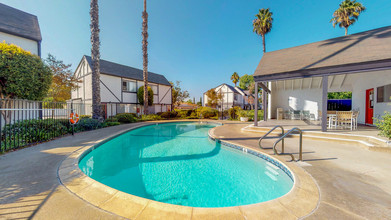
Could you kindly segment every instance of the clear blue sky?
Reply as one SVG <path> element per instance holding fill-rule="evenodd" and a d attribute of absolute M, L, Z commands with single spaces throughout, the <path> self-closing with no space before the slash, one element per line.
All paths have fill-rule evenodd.
<path fill-rule="evenodd" d="M 274 15 L 273 30 L 266 36 L 267 52 L 340 36 L 344 35 L 344 30 L 339 28 L 334 29 L 329 21 L 333 12 L 337 8 L 341 0 L 247 0 L 243 1 L 211 0 L 148 0 L 149 26 L 149 71 L 164 74 L 169 81 L 182 81 L 182 87 L 188 90 L 190 94 L 198 100 L 203 92 L 222 83 L 231 83 L 230 78 L 231 74 L 236 71 L 240 75 L 253 73 L 262 56 L 261 38 L 252 32 L 252 21 L 259 8 L 270 8 Z M 0 0 L 0 2 L 38 16 L 43 37 L 42 48 L 42 57 L 46 59 L 48 52 L 67 63 L 71 63 L 74 70 L 84 54 L 90 54 L 89 5 L 89 0 Z M 141 26 L 142 0 L 100 0 L 101 54 L 100 58 L 142 69 Z M 358 22 L 349 28 L 349 33 L 354 33 L 385 26 L 391 25 L 391 0 L 359 0 L 368 9 L 360 17 Z"/>

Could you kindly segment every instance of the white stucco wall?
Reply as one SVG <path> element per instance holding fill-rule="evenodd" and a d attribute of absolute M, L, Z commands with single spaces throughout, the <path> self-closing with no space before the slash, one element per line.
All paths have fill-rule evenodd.
<path fill-rule="evenodd" d="M 123 102 L 126 103 L 137 103 L 137 93 L 135 93 L 123 92 Z M 121 96 L 118 97 L 121 98 Z"/>
<path fill-rule="evenodd" d="M 163 85 L 159 85 L 159 99 L 160 103 L 158 104 L 167 104 L 171 105 L 172 99 L 171 87 L 169 86 Z"/>
<path fill-rule="evenodd" d="M 365 124 L 365 118 L 366 90 L 373 88 L 375 92 L 374 117 L 377 117 L 383 115 L 385 111 L 391 111 L 391 103 L 376 103 L 377 91 L 377 87 L 391 84 L 391 70 L 383 70 L 381 71 L 368 72 L 346 75 L 330 76 L 328 80 L 329 82 L 329 92 L 352 91 L 352 109 L 360 111 L 358 119 L 358 123 Z M 321 108 L 322 95 L 321 80 L 318 76 L 317 78 L 309 78 L 302 81 L 301 79 L 297 80 L 277 81 L 272 83 L 271 105 L 271 118 L 276 118 L 276 108 L 282 108 L 285 110 L 308 110 L 318 118 L 318 112 Z"/>
<path fill-rule="evenodd" d="M 36 41 L 24 38 L 18 36 L 12 35 L 2 32 L 0 32 L 0 42 L 6 41 L 5 42 L 10 44 L 14 44 L 20 47 L 25 50 L 29 51 L 33 54 L 38 55 L 38 44 Z"/>
<path fill-rule="evenodd" d="M 300 90 L 276 90 L 272 85 L 271 103 L 270 114 L 271 118 L 276 118 L 276 108 L 282 108 L 285 110 L 309 110 L 311 114 L 314 114 L 318 118 L 318 112 L 321 108 L 322 90 L 317 88 Z"/>
<path fill-rule="evenodd" d="M 371 72 L 356 74 L 354 74 L 353 93 L 352 104 L 352 108 L 360 111 L 358 122 L 361 123 L 365 123 L 365 116 L 366 94 L 366 90 L 373 88 L 375 93 L 374 117 L 378 117 L 384 114 L 384 111 L 388 111 L 391 112 L 391 102 L 385 103 L 377 103 L 377 87 L 386 85 L 391 84 L 391 70 L 384 70 L 382 71 Z"/>
<path fill-rule="evenodd" d="M 101 102 L 106 103 L 123 103 L 120 105 L 118 105 L 118 112 L 131 112 L 135 113 L 137 109 L 137 97 L 137 93 L 133 92 L 128 92 L 122 91 L 122 81 L 121 77 L 114 76 L 101 73 L 100 78 L 102 82 L 100 86 L 101 94 Z M 92 102 L 92 80 L 91 69 L 88 65 L 87 61 L 83 59 L 75 71 L 75 75 L 81 82 L 78 83 L 79 87 L 72 92 L 72 100 L 81 99 L 81 102 L 90 103 Z M 166 111 L 169 109 L 168 105 L 171 105 L 172 99 L 171 86 L 159 85 L 154 83 L 150 83 L 150 85 L 156 85 L 154 93 L 154 106 L 150 107 L 150 111 L 155 112 Z M 137 81 L 137 89 L 144 85 L 142 81 Z M 123 80 L 128 80 L 135 81 L 137 80 L 131 79 L 123 78 Z M 115 114 L 117 110 L 113 110 L 113 114 Z M 163 99 L 163 97 L 166 93 L 166 95 Z M 140 108 L 142 106 L 138 106 Z M 110 109 L 111 112 L 111 106 Z"/>
<path fill-rule="evenodd" d="M 102 74 L 100 75 L 101 83 L 100 87 L 101 95 L 101 102 L 120 102 L 121 98 L 122 82 L 120 77 L 111 76 L 109 75 Z M 123 102 L 130 102 L 134 103 L 136 99 L 132 99 L 127 96 L 125 99 L 125 94 L 128 95 L 130 93 L 124 93 Z"/>
<path fill-rule="evenodd" d="M 225 85 L 224 84 L 215 88 L 216 93 L 217 92 L 221 91 L 223 94 L 222 102 L 223 104 L 223 109 L 225 110 L 231 108 L 233 104 L 238 105 L 243 108 L 244 104 L 244 99 L 242 95 L 238 93 L 236 93 L 237 95 L 238 96 L 236 102 L 234 99 L 234 95 L 235 93 Z M 203 96 L 203 106 L 206 106 L 208 102 L 208 98 L 205 93 Z"/>

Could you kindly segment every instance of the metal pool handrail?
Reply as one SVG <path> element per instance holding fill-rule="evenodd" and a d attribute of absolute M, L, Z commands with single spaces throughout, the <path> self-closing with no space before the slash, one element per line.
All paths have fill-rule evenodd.
<path fill-rule="evenodd" d="M 300 136 L 299 147 L 299 161 L 302 161 L 302 132 L 300 128 L 294 127 L 285 134 L 275 142 L 273 146 L 273 150 L 276 155 L 280 155 L 284 152 L 278 153 L 276 149 L 276 145 L 282 140 L 293 132 L 295 131 L 299 131 Z M 290 154 L 292 161 L 295 161 L 293 154 Z"/>
<path fill-rule="evenodd" d="M 260 138 L 258 144 L 259 142 L 259 147 L 263 149 L 264 149 L 261 144 L 261 141 L 272 132 L 276 129 L 279 128 L 281 128 L 282 133 L 280 134 L 283 135 L 284 135 L 284 128 L 280 125 L 278 125 L 274 127 L 265 134 L 265 135 Z M 282 140 L 282 153 L 284 153 L 284 140 Z"/>

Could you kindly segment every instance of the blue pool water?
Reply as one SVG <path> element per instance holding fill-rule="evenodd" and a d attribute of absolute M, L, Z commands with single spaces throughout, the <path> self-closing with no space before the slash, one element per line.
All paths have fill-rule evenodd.
<path fill-rule="evenodd" d="M 208 138 L 208 131 L 213 125 L 193 123 L 168 123 L 143 127 L 130 131 L 103 144 L 86 155 L 79 163 L 79 167 L 85 174 L 98 181 L 111 187 L 127 193 L 157 201 L 173 204 L 196 207 L 225 207 L 252 204 L 274 199 L 288 193 L 293 185 L 293 181 L 285 172 L 262 159 L 250 154 L 224 146 Z"/>

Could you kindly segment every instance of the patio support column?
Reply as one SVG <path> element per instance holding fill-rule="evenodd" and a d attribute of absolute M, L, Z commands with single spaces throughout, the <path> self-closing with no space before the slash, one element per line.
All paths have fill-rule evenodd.
<path fill-rule="evenodd" d="M 321 124 L 322 132 L 326 132 L 327 130 L 328 123 L 327 122 L 327 109 L 328 91 L 328 77 L 327 75 L 322 77 L 322 119 L 321 117 L 322 126 Z"/>
<path fill-rule="evenodd" d="M 267 91 L 264 89 L 263 88 L 262 95 L 262 108 L 264 112 L 262 113 L 264 113 L 263 118 L 264 121 L 267 121 L 268 112 L 267 111 Z M 266 83 L 265 87 L 267 85 Z"/>
<path fill-rule="evenodd" d="M 255 82 L 255 86 L 254 91 L 255 92 L 254 97 L 255 97 L 254 104 L 254 126 L 258 126 L 258 82 Z"/>

